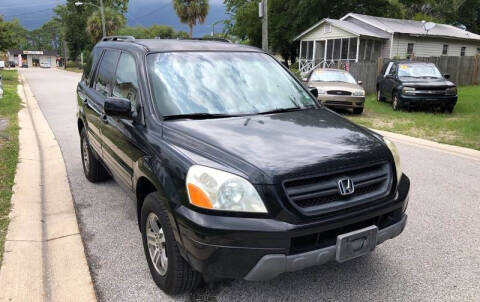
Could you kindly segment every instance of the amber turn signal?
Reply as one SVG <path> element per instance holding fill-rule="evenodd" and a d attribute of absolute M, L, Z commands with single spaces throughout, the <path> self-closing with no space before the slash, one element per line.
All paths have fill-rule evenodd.
<path fill-rule="evenodd" d="M 192 184 L 188 184 L 187 186 L 190 199 L 190 202 L 195 205 L 199 207 L 210 209 L 214 208 L 210 201 L 206 194 L 198 187 Z"/>

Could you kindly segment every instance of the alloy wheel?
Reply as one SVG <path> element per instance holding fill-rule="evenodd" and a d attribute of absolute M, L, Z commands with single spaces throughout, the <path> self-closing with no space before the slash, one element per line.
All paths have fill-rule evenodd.
<path fill-rule="evenodd" d="M 151 261 L 156 271 L 162 276 L 166 274 L 168 267 L 168 260 L 166 246 L 166 242 L 164 232 L 157 215 L 153 213 L 149 213 L 147 218 L 146 225 L 146 235 L 147 243 Z"/>
<path fill-rule="evenodd" d="M 87 173 L 89 172 L 90 165 L 89 150 L 88 143 L 86 139 L 84 138 L 82 141 L 82 158 L 84 167 Z"/>
<path fill-rule="evenodd" d="M 399 110 L 399 104 L 397 96 L 394 96 L 393 102 L 392 106 L 393 104 L 393 109 L 395 110 Z"/>

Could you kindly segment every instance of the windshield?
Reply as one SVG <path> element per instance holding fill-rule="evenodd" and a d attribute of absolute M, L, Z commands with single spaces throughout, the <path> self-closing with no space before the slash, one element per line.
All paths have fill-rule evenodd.
<path fill-rule="evenodd" d="M 400 77 L 428 78 L 441 78 L 442 76 L 441 74 L 434 64 L 399 64 L 398 75 Z"/>
<path fill-rule="evenodd" d="M 268 55 L 260 53 L 232 52 L 172 52 L 152 54 L 148 56 L 148 71 L 155 104 L 162 116 L 202 114 L 233 115 L 259 113 L 283 109 L 315 107 L 315 101 L 301 85 L 277 62 Z"/>
<path fill-rule="evenodd" d="M 331 82 L 344 82 L 349 83 L 356 84 L 356 82 L 352 75 L 347 72 L 341 71 L 328 70 L 316 69 L 312 74 L 310 78 L 310 81 Z"/>

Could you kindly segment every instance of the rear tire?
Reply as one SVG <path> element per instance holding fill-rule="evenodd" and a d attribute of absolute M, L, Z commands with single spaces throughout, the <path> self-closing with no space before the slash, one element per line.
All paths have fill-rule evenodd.
<path fill-rule="evenodd" d="M 83 168 L 85 176 L 90 182 L 94 183 L 102 181 L 108 179 L 110 176 L 105 168 L 99 161 L 96 157 L 92 150 L 87 137 L 86 132 L 84 127 L 80 134 L 80 143 L 82 163 Z"/>
<path fill-rule="evenodd" d="M 141 211 L 141 230 L 144 249 L 150 271 L 153 279 L 159 288 L 168 294 L 174 295 L 193 290 L 198 286 L 201 280 L 201 274 L 193 270 L 189 263 L 184 260 L 179 251 L 168 216 L 166 205 L 167 201 L 156 192 L 153 192 L 146 196 Z M 155 255 L 155 247 L 164 244 L 164 251 L 162 251 L 167 258 L 159 259 L 163 256 L 158 256 L 155 266 L 151 255 Z M 152 236 L 155 232 L 164 234 L 156 237 L 164 239 L 157 243 L 154 235 Z M 154 219 L 154 224 L 149 219 L 149 217 Z M 163 264 L 166 260 L 166 265 Z"/>
<path fill-rule="evenodd" d="M 353 108 L 353 112 L 354 114 L 358 114 L 359 115 L 363 113 L 364 108 L 363 107 L 361 108 Z"/>
<path fill-rule="evenodd" d="M 447 107 L 446 106 L 445 111 L 450 114 L 453 113 L 454 109 L 454 107 Z"/>

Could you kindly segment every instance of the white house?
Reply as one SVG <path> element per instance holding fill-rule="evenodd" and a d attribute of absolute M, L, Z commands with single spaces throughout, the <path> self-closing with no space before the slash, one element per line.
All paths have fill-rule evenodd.
<path fill-rule="evenodd" d="M 300 41 L 300 51 L 299 68 L 302 73 L 306 73 L 318 66 L 328 67 L 348 64 L 348 62 L 371 61 L 380 58 L 404 58 L 412 56 L 422 57 L 439 56 L 473 56 L 480 53 L 480 35 L 475 34 L 451 25 L 441 24 L 429 24 L 419 21 L 394 19 L 350 13 L 339 19 L 324 19 L 308 29 L 294 39 Z"/>

